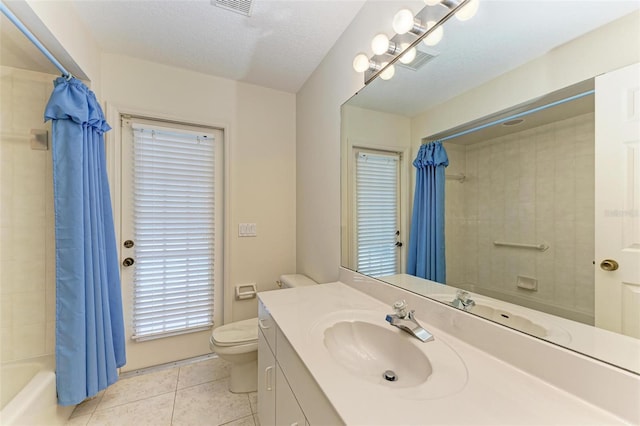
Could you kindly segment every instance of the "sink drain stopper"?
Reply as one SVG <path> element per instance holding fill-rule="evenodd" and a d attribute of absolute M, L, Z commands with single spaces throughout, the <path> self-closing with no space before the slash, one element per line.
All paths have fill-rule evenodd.
<path fill-rule="evenodd" d="M 393 381 L 397 381 L 397 376 L 395 372 L 391 370 L 386 370 L 383 374 L 383 378 L 388 381 L 395 382 Z"/>

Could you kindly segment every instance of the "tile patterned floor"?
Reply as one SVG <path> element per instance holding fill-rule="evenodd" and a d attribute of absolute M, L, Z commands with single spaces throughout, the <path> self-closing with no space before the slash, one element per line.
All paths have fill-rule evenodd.
<path fill-rule="evenodd" d="M 259 426 L 257 415 L 257 393 L 233 394 L 228 390 L 229 364 L 222 359 L 213 358 L 191 364 L 134 376 L 122 379 L 93 398 L 77 406 L 67 424 L 68 426 L 87 425 L 141 426 L 146 425 L 158 426 L 167 425 L 183 426 L 194 425 Z"/>

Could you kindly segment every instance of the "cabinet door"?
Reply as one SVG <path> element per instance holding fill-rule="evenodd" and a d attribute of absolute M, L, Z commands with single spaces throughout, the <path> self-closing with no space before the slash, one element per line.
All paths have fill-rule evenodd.
<path fill-rule="evenodd" d="M 263 332 L 267 342 L 273 354 L 277 356 L 276 343 L 276 324 L 271 316 L 269 312 L 261 301 L 259 301 L 259 309 L 258 322 L 260 330 Z"/>
<path fill-rule="evenodd" d="M 298 403 L 282 371 L 278 365 L 276 365 L 276 423 L 280 426 L 305 426 L 307 422 L 303 412 Z"/>
<path fill-rule="evenodd" d="M 275 358 L 261 330 L 258 334 L 258 415 L 261 426 L 276 426 L 276 421 L 275 412 L 276 406 L 276 374 L 275 370 L 276 366 Z"/>

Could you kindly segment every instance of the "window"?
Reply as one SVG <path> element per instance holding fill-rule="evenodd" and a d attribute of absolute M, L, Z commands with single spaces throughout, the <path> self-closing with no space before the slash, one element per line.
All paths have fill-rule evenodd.
<path fill-rule="evenodd" d="M 384 276 L 398 273 L 399 251 L 398 241 L 399 233 L 399 180 L 400 154 L 393 152 L 356 150 L 356 207 L 356 238 L 357 270 L 364 274 L 374 276 Z"/>
<path fill-rule="evenodd" d="M 133 275 L 133 340 L 145 340 L 206 329 L 213 325 L 215 289 L 222 279 L 222 147 L 221 132 L 213 129 L 202 131 L 165 127 L 134 120 L 129 122 L 132 139 L 133 170 L 131 171 L 129 219 L 133 225 L 135 261 Z"/>

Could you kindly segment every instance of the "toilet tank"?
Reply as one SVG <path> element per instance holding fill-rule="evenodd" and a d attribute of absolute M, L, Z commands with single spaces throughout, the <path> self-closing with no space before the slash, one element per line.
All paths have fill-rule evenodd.
<path fill-rule="evenodd" d="M 276 283 L 282 288 L 293 288 L 314 285 L 318 283 L 308 277 L 302 274 L 284 274 L 286 275 L 281 275 L 279 281 Z"/>

